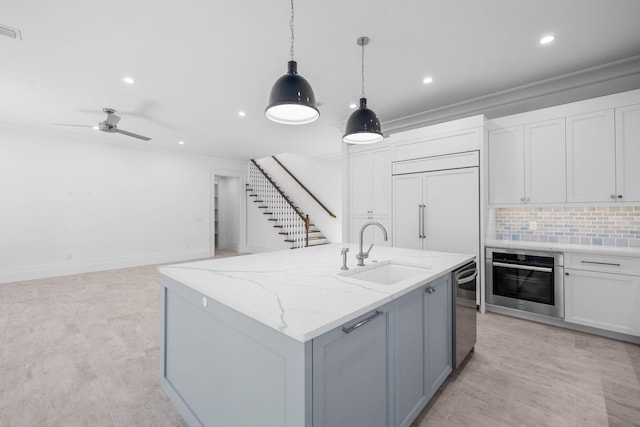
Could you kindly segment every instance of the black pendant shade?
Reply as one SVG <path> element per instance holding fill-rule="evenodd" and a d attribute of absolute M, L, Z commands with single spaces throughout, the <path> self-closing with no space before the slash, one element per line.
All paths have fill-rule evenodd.
<path fill-rule="evenodd" d="M 271 91 L 269 99 L 269 104 L 265 111 L 266 117 L 275 122 L 286 124 L 305 124 L 315 121 L 319 116 L 319 111 L 316 106 L 315 96 L 311 87 L 307 80 L 297 73 L 297 62 L 292 60 L 288 62 L 288 72 L 277 80 L 274 84 Z"/>
<path fill-rule="evenodd" d="M 367 108 L 366 101 L 364 97 L 360 99 L 360 107 L 350 115 L 346 125 L 345 134 L 343 137 L 344 142 L 352 144 L 366 144 L 378 142 L 384 138 L 381 129 L 380 122 L 374 111 Z"/>

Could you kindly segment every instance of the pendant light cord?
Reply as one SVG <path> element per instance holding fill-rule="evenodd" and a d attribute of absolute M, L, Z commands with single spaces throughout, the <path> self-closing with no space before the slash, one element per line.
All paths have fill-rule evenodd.
<path fill-rule="evenodd" d="M 364 60 L 364 47 L 365 45 L 364 40 L 361 44 L 362 50 L 361 71 L 361 78 L 362 82 L 361 89 L 361 98 L 366 98 L 365 93 L 365 81 Z"/>
<path fill-rule="evenodd" d="M 291 15 L 289 24 L 291 33 L 291 38 L 290 53 L 291 59 L 293 62 L 294 58 L 294 0 L 291 0 Z"/>

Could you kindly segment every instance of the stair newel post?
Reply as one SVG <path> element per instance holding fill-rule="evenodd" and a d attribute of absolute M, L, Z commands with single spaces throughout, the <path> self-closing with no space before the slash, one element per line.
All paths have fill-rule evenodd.
<path fill-rule="evenodd" d="M 305 218 L 304 224 L 305 228 L 305 247 L 308 247 L 309 245 L 309 232 L 310 224 L 309 215 L 307 214 Z"/>

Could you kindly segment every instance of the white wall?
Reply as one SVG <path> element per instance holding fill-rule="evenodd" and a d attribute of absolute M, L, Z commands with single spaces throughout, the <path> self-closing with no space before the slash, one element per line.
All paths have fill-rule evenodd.
<path fill-rule="evenodd" d="M 63 133 L 17 126 L 0 125 L 0 283 L 19 280 L 205 257 L 209 255 L 211 178 L 213 171 L 237 171 L 242 176 L 246 163 L 156 151 L 135 140 L 121 142 L 115 134 L 112 142 L 74 139 Z"/>

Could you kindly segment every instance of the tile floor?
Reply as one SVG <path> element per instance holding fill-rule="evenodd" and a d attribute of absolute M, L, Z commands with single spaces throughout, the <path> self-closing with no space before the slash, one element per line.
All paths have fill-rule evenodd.
<path fill-rule="evenodd" d="M 182 419 L 164 395 L 158 383 L 159 284 L 155 266 L 140 267 L 0 285 L 0 427 L 63 426 L 184 426 Z M 640 346 L 494 314 L 479 315 L 477 350 L 459 372 L 452 375 L 414 423 L 413 427 L 436 426 L 640 426 Z"/>

